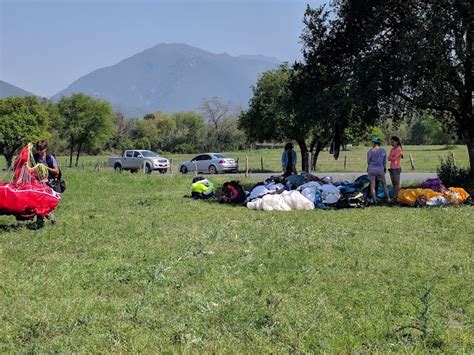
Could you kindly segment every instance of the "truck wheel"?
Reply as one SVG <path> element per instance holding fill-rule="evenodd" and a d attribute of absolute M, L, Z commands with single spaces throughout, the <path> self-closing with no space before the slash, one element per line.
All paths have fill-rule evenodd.
<path fill-rule="evenodd" d="M 149 164 L 146 164 L 145 167 L 145 173 L 147 174 L 151 174 L 153 170 Z"/>
<path fill-rule="evenodd" d="M 209 168 L 209 173 L 212 174 L 216 174 L 218 173 L 217 168 L 213 165 L 212 164 Z"/>
<path fill-rule="evenodd" d="M 114 171 L 118 173 L 121 173 L 123 170 L 122 166 L 120 164 L 116 163 L 114 166 Z"/>
<path fill-rule="evenodd" d="M 186 166 L 182 165 L 184 166 L 181 166 L 180 171 L 182 174 L 187 174 L 188 170 Z"/>

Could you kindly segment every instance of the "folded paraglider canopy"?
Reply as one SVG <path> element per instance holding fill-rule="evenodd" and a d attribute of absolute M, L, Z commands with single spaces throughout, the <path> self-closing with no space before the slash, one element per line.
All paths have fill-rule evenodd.
<path fill-rule="evenodd" d="M 21 149 L 14 163 L 14 171 L 12 180 L 7 183 L 0 183 L 0 214 L 9 215 L 13 215 L 19 220 L 31 219 L 36 216 L 45 217 L 57 207 L 61 198 L 61 194 L 55 191 L 46 184 L 48 173 L 47 167 L 43 164 L 35 164 L 32 154 L 32 144 L 29 144 Z"/>

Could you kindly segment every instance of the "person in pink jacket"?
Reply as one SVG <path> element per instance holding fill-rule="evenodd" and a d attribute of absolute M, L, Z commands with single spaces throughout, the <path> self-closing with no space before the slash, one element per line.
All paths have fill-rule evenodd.
<path fill-rule="evenodd" d="M 403 159 L 403 154 L 402 145 L 399 138 L 396 136 L 391 136 L 390 143 L 392 147 L 390 151 L 388 156 L 388 160 L 390 163 L 390 168 L 389 170 L 391 179 L 395 194 L 395 199 L 400 190 L 401 166 L 401 159 Z"/>

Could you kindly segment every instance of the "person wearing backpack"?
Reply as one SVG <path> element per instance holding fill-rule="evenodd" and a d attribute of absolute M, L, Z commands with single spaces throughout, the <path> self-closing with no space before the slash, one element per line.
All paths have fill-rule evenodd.
<path fill-rule="evenodd" d="M 36 143 L 36 153 L 33 155 L 36 163 L 41 163 L 47 166 L 48 172 L 48 180 L 53 179 L 59 175 L 59 168 L 57 162 L 53 154 L 47 154 L 48 142 L 45 140 L 41 140 Z"/>
<path fill-rule="evenodd" d="M 60 175 L 60 171 L 56 160 L 53 154 L 48 154 L 47 152 L 48 144 L 47 140 L 41 140 L 36 143 L 36 152 L 33 156 L 37 164 L 40 163 L 44 164 L 47 168 L 48 172 L 48 185 L 56 191 L 55 184 L 55 180 L 57 180 Z M 55 224 L 57 221 L 54 213 L 50 213 L 46 218 L 50 220 L 52 224 Z M 43 217 L 37 217 L 37 225 L 41 227 L 44 225 L 44 221 Z M 57 192 L 62 192 L 61 190 Z"/>
<path fill-rule="evenodd" d="M 288 142 L 285 146 L 284 151 L 282 155 L 281 161 L 283 173 L 286 177 L 293 174 L 297 174 L 296 168 L 297 160 L 296 152 L 293 149 L 293 144 Z"/>

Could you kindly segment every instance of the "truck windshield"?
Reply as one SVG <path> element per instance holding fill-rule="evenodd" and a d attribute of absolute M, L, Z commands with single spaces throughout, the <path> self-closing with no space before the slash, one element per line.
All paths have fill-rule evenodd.
<path fill-rule="evenodd" d="M 159 155 L 151 151 L 145 150 L 147 151 L 141 151 L 142 155 L 145 157 L 155 157 L 159 156 Z"/>

